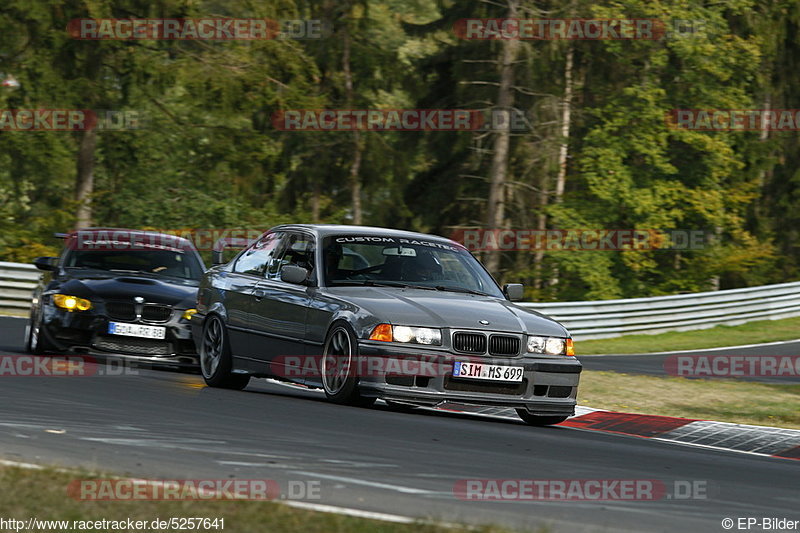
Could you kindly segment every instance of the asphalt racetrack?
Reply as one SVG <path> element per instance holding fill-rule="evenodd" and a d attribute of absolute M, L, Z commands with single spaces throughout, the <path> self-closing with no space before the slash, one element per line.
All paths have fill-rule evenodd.
<path fill-rule="evenodd" d="M 591 355 L 579 357 L 585 369 L 590 370 L 623 372 L 627 373 L 664 376 L 668 375 L 667 368 L 671 366 L 666 361 L 677 356 L 686 356 L 711 358 L 719 356 L 727 356 L 753 358 L 781 356 L 800 356 L 800 341 L 795 340 L 763 344 L 732 347 L 650 354 L 606 355 Z M 749 376 L 745 375 L 732 378 L 742 380 L 778 384 L 800 384 L 800 376 Z M 580 343 L 576 342 L 579 354 Z"/>
<path fill-rule="evenodd" d="M 800 518 L 799 462 L 560 427 L 536 428 L 515 422 L 422 410 L 401 414 L 379 405 L 371 409 L 343 407 L 327 403 L 322 394 L 254 379 L 244 393 L 206 388 L 198 375 L 138 368 L 137 375 L 77 377 L 3 377 L 0 386 L 0 459 L 89 469 L 156 479 L 273 479 L 283 486 L 291 480 L 318 480 L 321 496 L 312 503 L 383 513 L 456 522 L 503 524 L 523 529 L 549 524 L 553 531 L 703 531 L 722 531 L 723 518 L 756 517 Z M 658 480 L 668 491 L 658 500 L 493 502 L 459 500 L 452 488 L 464 479 L 523 479 L 550 480 Z M 24 319 L 0 318 L 0 354 L 22 354 Z M 706 490 L 691 499 L 681 499 L 673 487 L 695 481 Z"/>

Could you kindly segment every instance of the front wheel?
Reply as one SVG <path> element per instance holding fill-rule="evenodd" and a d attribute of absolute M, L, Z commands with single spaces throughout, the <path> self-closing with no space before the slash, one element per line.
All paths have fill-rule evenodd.
<path fill-rule="evenodd" d="M 532 415 L 525 409 L 515 409 L 519 417 L 528 424 L 534 426 L 545 426 L 558 424 L 567 420 L 568 416 L 546 416 Z"/>
<path fill-rule="evenodd" d="M 200 350 L 200 360 L 201 372 L 207 385 L 211 387 L 242 390 L 249 384 L 250 376 L 246 374 L 232 374 L 232 357 L 225 326 L 219 317 L 212 315 L 206 319 L 203 329 L 203 335 Z"/>
<path fill-rule="evenodd" d="M 27 352 L 38 355 L 42 355 L 55 349 L 50 343 L 43 332 L 42 319 L 42 310 L 41 307 L 37 313 L 32 312 L 28 323 L 26 326 L 26 332 L 25 347 Z"/>
<path fill-rule="evenodd" d="M 344 322 L 335 323 L 327 335 L 322 356 L 321 373 L 323 388 L 327 398 L 335 403 L 368 407 L 375 403 L 376 398 L 362 396 L 358 388 L 358 378 L 356 374 L 354 361 L 357 355 L 357 339 L 352 329 Z"/>

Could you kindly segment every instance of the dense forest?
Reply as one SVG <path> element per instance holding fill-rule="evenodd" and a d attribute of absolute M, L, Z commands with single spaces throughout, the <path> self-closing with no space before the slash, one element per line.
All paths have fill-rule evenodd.
<path fill-rule="evenodd" d="M 701 230 L 711 237 L 698 249 L 629 249 L 618 251 L 534 250 L 478 253 L 499 280 L 525 282 L 530 299 L 559 300 L 637 297 L 798 280 L 800 268 L 800 132 L 768 129 L 729 131 L 672 127 L 665 118 L 675 109 L 800 109 L 800 2 L 794 0 L 659 1 L 655 0 L 272 0 L 3 0 L 0 13 L 0 109 L 109 110 L 135 117 L 131 128 L 90 128 L 79 131 L 15 131 L 0 126 L 0 261 L 26 261 L 58 250 L 52 233 L 89 225 L 137 228 L 266 228 L 285 222 L 351 223 L 402 228 L 447 236 L 468 229 L 586 229 Z M 79 18 L 146 19 L 221 17 L 321 21 L 319 36 L 280 34 L 266 40 L 82 40 L 75 37 L 69 22 Z M 276 113 L 301 109 L 469 109 L 494 117 L 520 117 L 524 128 L 510 127 L 510 120 L 462 131 L 298 131 L 275 126 Z M 459 29 L 464 18 L 575 19 L 653 19 L 663 22 L 663 35 L 652 39 L 467 39 Z"/>

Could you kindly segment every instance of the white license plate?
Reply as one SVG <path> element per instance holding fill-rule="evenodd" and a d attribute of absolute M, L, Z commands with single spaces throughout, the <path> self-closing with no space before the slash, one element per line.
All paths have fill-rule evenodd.
<path fill-rule="evenodd" d="M 523 378 L 523 367 L 506 366 L 478 363 L 454 362 L 453 377 L 467 378 L 485 380 L 500 381 L 521 382 Z"/>
<path fill-rule="evenodd" d="M 109 322 L 108 327 L 108 333 L 114 335 L 118 335 L 136 337 L 155 339 L 164 339 L 166 334 L 166 328 L 164 327 L 122 323 L 113 322 Z"/>

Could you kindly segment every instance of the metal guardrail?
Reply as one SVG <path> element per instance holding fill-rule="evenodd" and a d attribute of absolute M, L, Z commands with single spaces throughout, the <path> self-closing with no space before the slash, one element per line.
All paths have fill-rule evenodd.
<path fill-rule="evenodd" d="M 727 290 L 657 297 L 613 300 L 540 303 L 528 302 L 519 304 L 542 313 L 564 324 L 575 338 L 583 340 L 615 337 L 627 334 L 649 334 L 707 328 L 719 325 L 734 325 L 756 320 L 776 319 L 800 316 L 800 281 L 782 284 Z M 41 273 L 33 265 L 14 263 L 0 262 L 0 313 L 4 310 L 24 311 L 30 308 L 32 292 Z"/>
<path fill-rule="evenodd" d="M 586 340 L 615 337 L 630 334 L 650 334 L 708 328 L 719 325 L 735 325 L 757 320 L 779 319 L 800 316 L 800 282 L 717 291 L 634 299 L 541 303 L 521 303 L 522 306 L 538 311 L 562 323 L 576 339 Z"/>
<path fill-rule="evenodd" d="M 5 311 L 16 311 L 17 313 L 27 311 L 31 305 L 32 293 L 42 273 L 34 266 L 30 264 L 25 264 L 4 262 L 0 262 L 0 312 Z"/>

